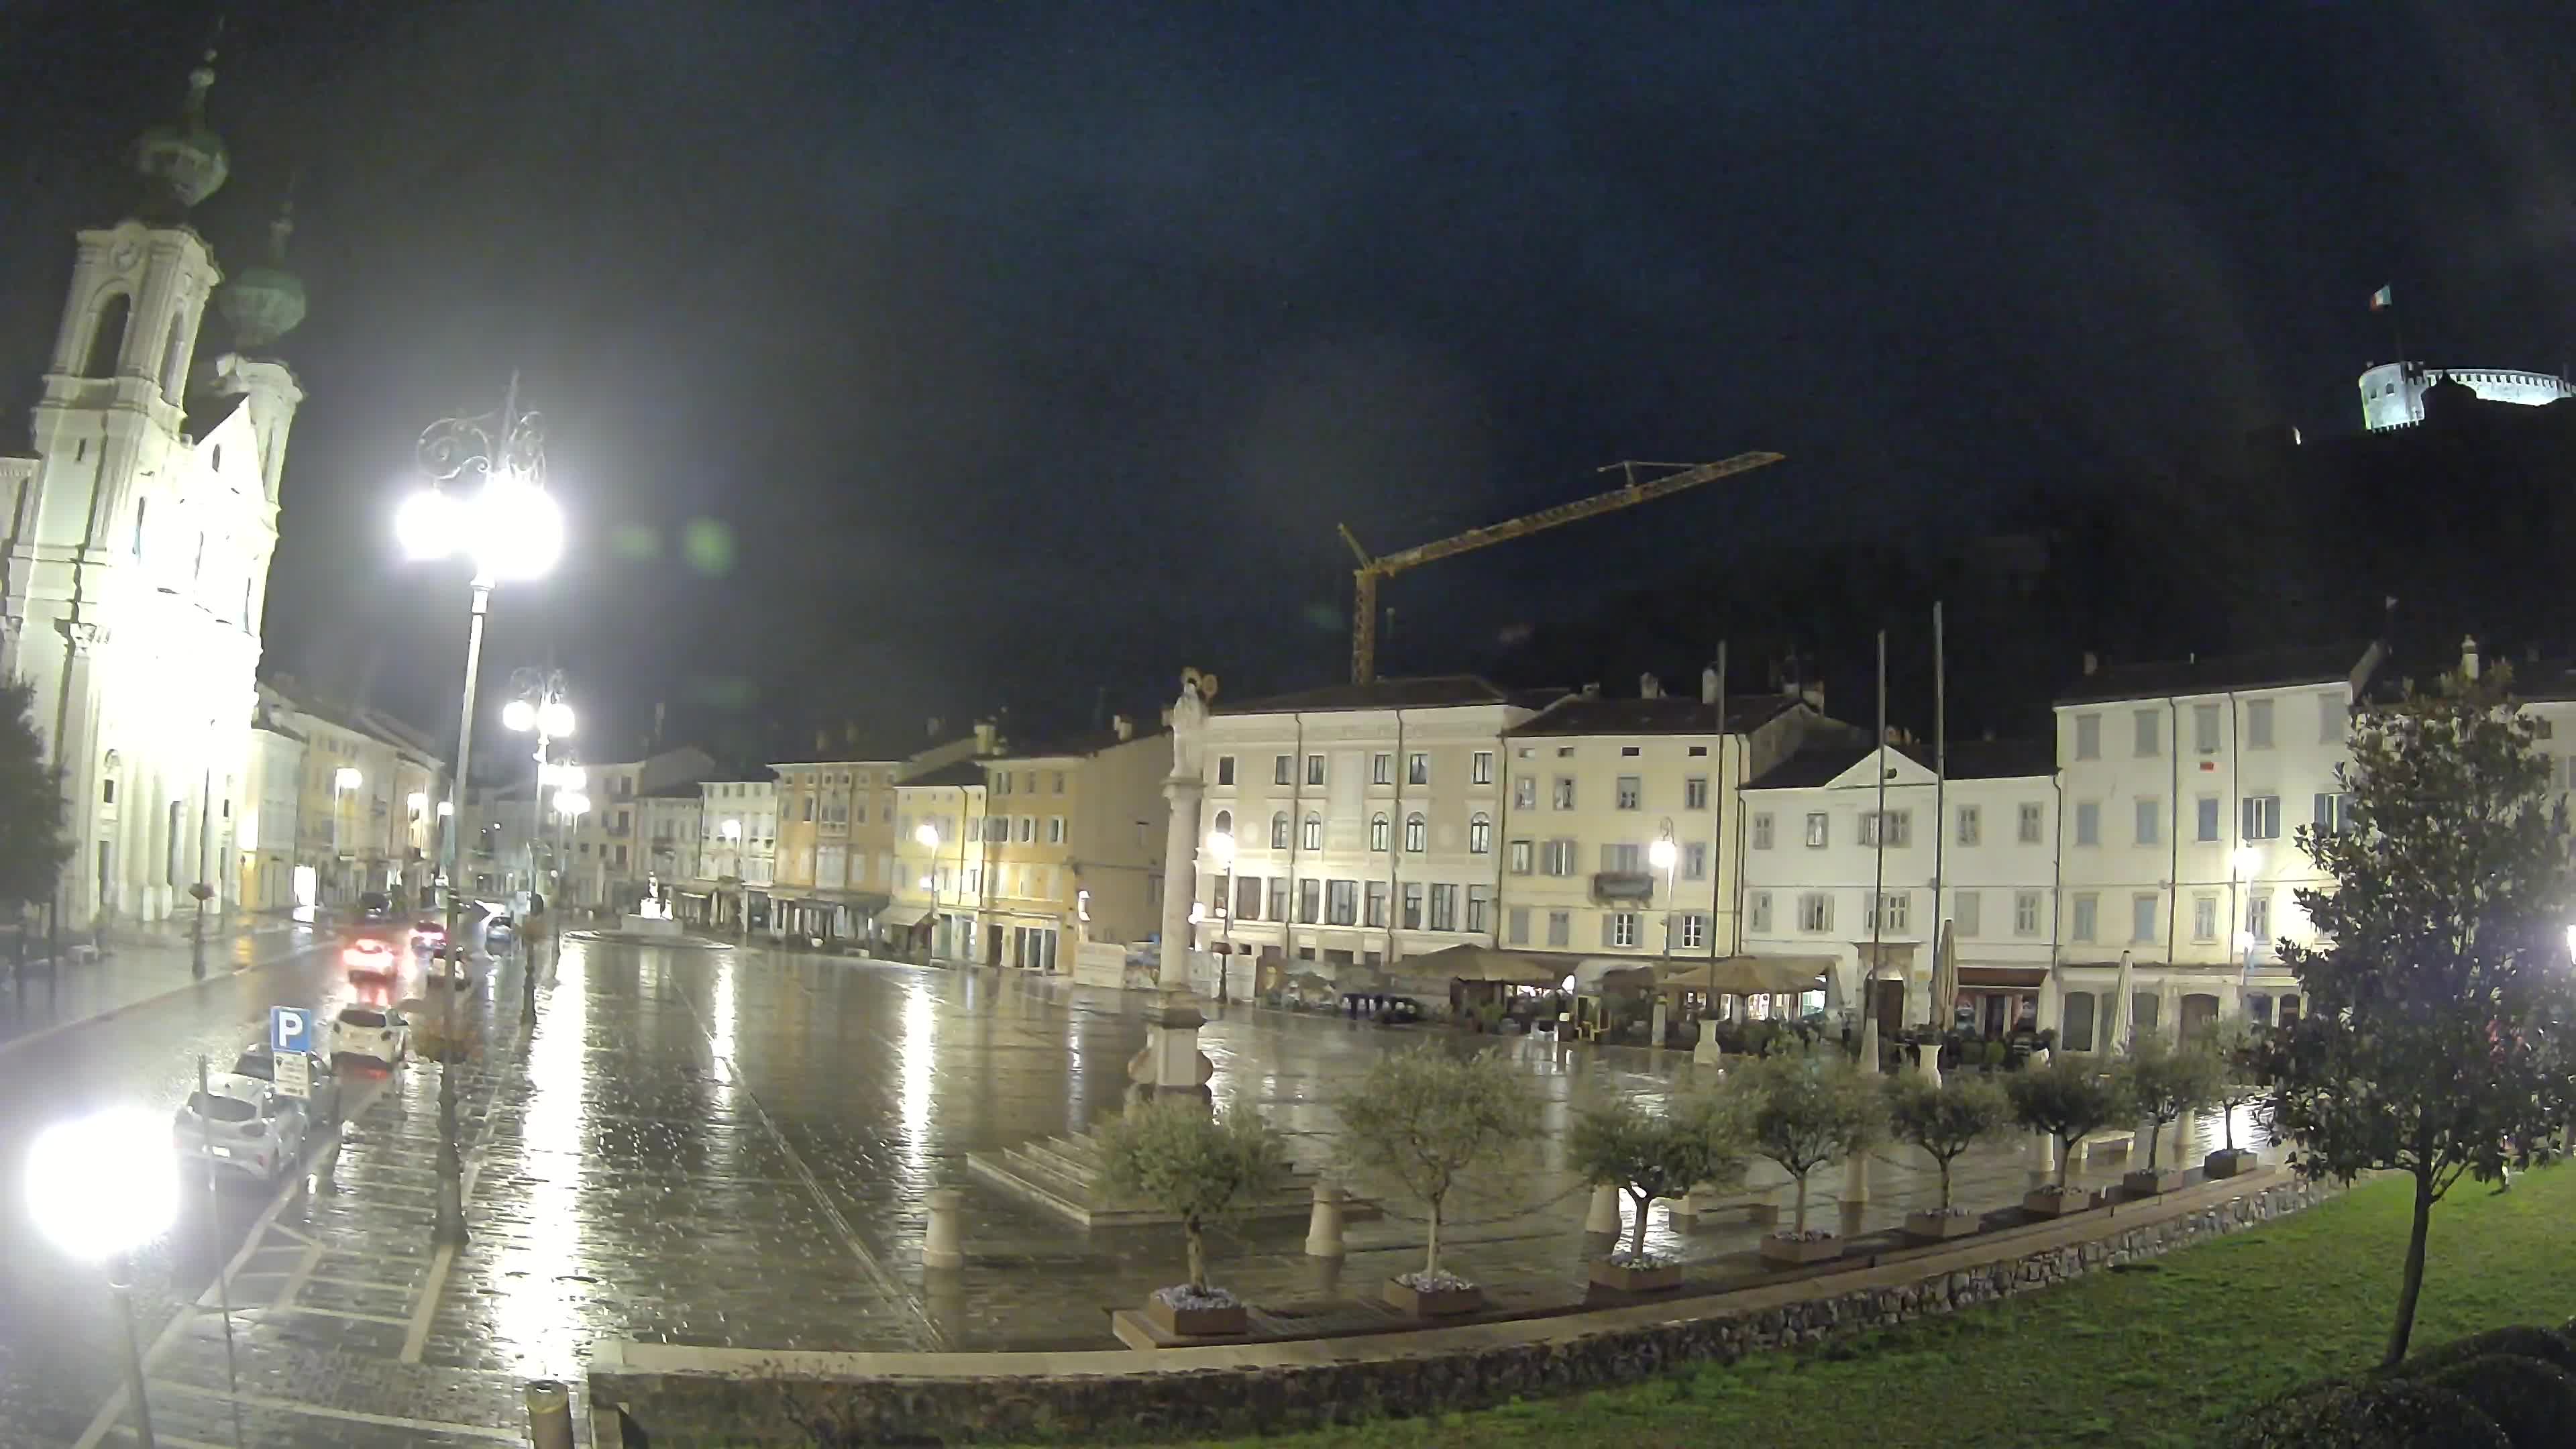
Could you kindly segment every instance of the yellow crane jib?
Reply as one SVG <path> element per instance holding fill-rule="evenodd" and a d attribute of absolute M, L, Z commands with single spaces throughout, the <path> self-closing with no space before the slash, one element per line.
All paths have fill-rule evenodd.
<path fill-rule="evenodd" d="M 1347 526 L 1336 525 L 1342 539 L 1357 559 L 1352 637 L 1352 678 L 1356 684 L 1374 681 L 1379 587 L 1381 581 L 1415 567 L 1596 515 L 1619 510 L 1784 460 L 1781 453 L 1753 450 L 1716 462 L 1693 466 L 1625 463 L 1609 465 L 1626 471 L 1631 481 L 1617 488 L 1381 556 L 1371 556 Z M 1641 482 L 1634 477 L 1636 467 L 1670 466 L 1678 470 Z"/>

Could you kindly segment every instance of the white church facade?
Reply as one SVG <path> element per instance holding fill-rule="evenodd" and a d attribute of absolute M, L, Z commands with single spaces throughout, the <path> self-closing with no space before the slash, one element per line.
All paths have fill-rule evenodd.
<path fill-rule="evenodd" d="M 189 885 L 203 880 L 227 903 L 237 900 L 237 825 L 247 807 L 248 763 L 264 594 L 278 535 L 280 478 L 289 431 L 303 395 L 291 371 L 264 351 L 302 318 L 303 289 L 281 266 L 287 223 L 275 228 L 276 265 L 251 268 L 229 284 L 186 212 L 223 182 L 228 161 L 202 115 L 211 69 L 198 69 L 183 121 L 151 131 L 133 157 L 147 192 L 134 217 L 80 235 L 63 314 L 32 422 L 33 458 L 0 458 L 0 492 L 10 507 L 0 551 L 0 670 L 33 686 L 36 722 L 61 781 L 75 854 L 63 873 L 59 902 L 65 924 L 163 918 L 189 905 Z M 208 326 L 230 333 L 231 351 L 205 346 Z"/>

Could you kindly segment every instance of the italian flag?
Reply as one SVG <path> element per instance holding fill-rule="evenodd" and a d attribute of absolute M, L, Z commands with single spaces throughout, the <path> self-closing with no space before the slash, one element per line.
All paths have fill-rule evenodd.
<path fill-rule="evenodd" d="M 2383 286 L 2372 294 L 2369 300 L 2369 309 L 2374 312 L 2385 310 L 2393 306 L 2393 289 L 2389 286 Z"/>

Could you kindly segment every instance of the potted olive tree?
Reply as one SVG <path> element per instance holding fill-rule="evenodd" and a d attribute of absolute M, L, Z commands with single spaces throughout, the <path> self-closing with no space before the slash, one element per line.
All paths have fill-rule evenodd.
<path fill-rule="evenodd" d="M 1188 1282 L 1155 1290 L 1144 1307 L 1145 1316 L 1166 1333 L 1184 1337 L 1244 1334 L 1249 1326 L 1247 1309 L 1233 1294 L 1208 1284 L 1204 1236 L 1206 1226 L 1248 1206 L 1279 1187 L 1288 1171 L 1280 1136 L 1248 1107 L 1214 1113 L 1198 1098 L 1165 1096 L 1149 1099 L 1111 1120 L 1098 1133 L 1105 1182 L 1113 1193 L 1152 1202 L 1179 1217 L 1187 1239 Z"/>
<path fill-rule="evenodd" d="M 2208 1047 L 2216 1063 L 2216 1080 L 2212 1103 L 2221 1115 L 2223 1145 L 2204 1159 L 2204 1175 L 2210 1179 L 2229 1179 L 2251 1169 L 2259 1160 L 2255 1152 L 2237 1147 L 2233 1133 L 2233 1114 L 2239 1109 L 2264 1097 L 2266 1089 L 2255 1066 L 2260 1040 L 2251 1025 L 2242 1018 L 2231 1018 L 2216 1027 Z"/>
<path fill-rule="evenodd" d="M 1937 1208 L 1908 1212 L 1902 1229 L 1908 1236 L 1934 1242 L 1973 1234 L 1981 1224 L 1975 1212 L 1953 1205 L 1953 1167 L 1957 1159 L 1974 1145 L 1997 1138 L 2013 1123 L 2012 1104 L 2002 1088 L 1986 1077 L 1961 1074 L 1946 1078 L 1938 1088 L 1910 1078 L 1896 1084 L 1890 1105 L 1890 1132 L 1898 1140 L 1921 1148 L 1934 1162 L 1939 1174 L 1940 1200 Z"/>
<path fill-rule="evenodd" d="M 1591 1263 L 1590 1278 L 1595 1285 L 1628 1292 L 1662 1291 L 1680 1286 L 1681 1263 L 1655 1257 L 1645 1248 L 1649 1209 L 1654 1198 L 1676 1198 L 1697 1187 L 1729 1184 L 1742 1175 L 1746 1152 L 1744 1114 L 1736 1096 L 1704 1092 L 1687 1096 L 1658 1113 L 1623 1095 L 1579 1116 L 1569 1139 L 1571 1165 L 1590 1183 L 1616 1187 L 1631 1197 L 1637 1207 L 1633 1243 Z"/>
<path fill-rule="evenodd" d="M 1785 1046 L 1743 1069 L 1753 1092 L 1747 1118 L 1751 1153 L 1778 1163 L 1794 1183 L 1794 1208 L 1790 1227 L 1764 1238 L 1761 1254 L 1772 1262 L 1800 1264 L 1824 1261 L 1840 1255 L 1840 1242 L 1831 1232 L 1807 1229 L 1810 1176 L 1817 1168 L 1867 1149 L 1883 1131 L 1886 1104 L 1875 1077 L 1861 1073 L 1837 1052 L 1808 1051 Z"/>
<path fill-rule="evenodd" d="M 2149 1129 L 2149 1151 L 2145 1166 L 2125 1173 L 2122 1188 L 2132 1196 L 2155 1196 L 2179 1186 L 2180 1169 L 2160 1163 L 2161 1141 L 2168 1126 L 2211 1103 L 2217 1096 L 2219 1075 L 2217 1059 L 2203 1048 L 2170 1046 L 2160 1037 L 2149 1033 L 2134 1041 L 2123 1066 L 2130 1104 Z"/>
<path fill-rule="evenodd" d="M 2094 1194 L 2069 1185 L 2072 1147 L 2085 1136 L 2116 1120 L 2126 1108 L 2124 1089 L 2083 1059 L 2069 1056 L 2007 1078 L 2006 1088 L 2019 1124 L 2054 1137 L 2057 1144 L 2058 1180 L 2024 1195 L 2023 1209 L 2034 1216 L 2056 1217 L 2094 1207 Z"/>
<path fill-rule="evenodd" d="M 1464 1176 L 1522 1148 L 1537 1113 L 1537 1098 L 1526 1077 L 1495 1049 L 1462 1057 L 1448 1052 L 1435 1038 L 1415 1050 L 1381 1056 L 1334 1104 L 1343 1127 L 1338 1147 L 1345 1169 L 1356 1177 L 1385 1179 L 1424 1206 L 1428 1217 L 1424 1267 L 1390 1279 L 1384 1294 L 1392 1306 L 1420 1317 L 1472 1312 L 1483 1304 L 1479 1286 L 1443 1269 L 1440 1256 L 1443 1215 L 1449 1198 Z"/>

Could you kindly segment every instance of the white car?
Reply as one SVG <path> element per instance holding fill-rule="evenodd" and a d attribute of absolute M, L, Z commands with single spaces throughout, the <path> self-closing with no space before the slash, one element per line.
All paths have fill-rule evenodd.
<path fill-rule="evenodd" d="M 253 1077 L 227 1073 L 209 1077 L 206 1090 L 192 1093 L 173 1118 L 173 1146 L 183 1159 L 213 1171 L 238 1173 L 264 1182 L 285 1176 L 300 1159 L 309 1132 L 309 1120 L 301 1104 L 278 1096 L 270 1083 Z"/>
<path fill-rule="evenodd" d="M 346 1057 L 370 1059 L 391 1067 L 399 1067 L 408 1056 L 410 1028 L 399 1010 L 353 1005 L 343 1008 L 334 1020 L 330 1056 L 335 1060 Z"/>

